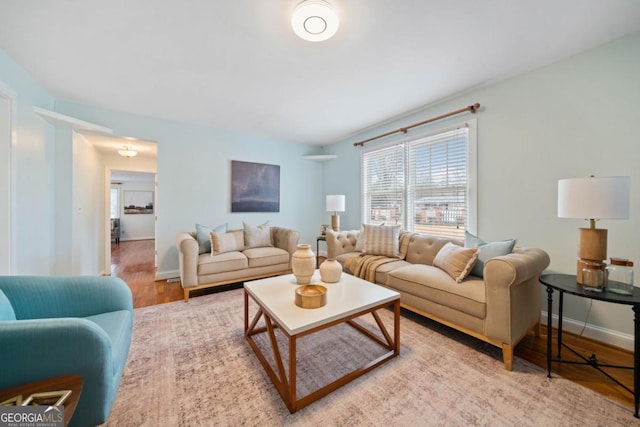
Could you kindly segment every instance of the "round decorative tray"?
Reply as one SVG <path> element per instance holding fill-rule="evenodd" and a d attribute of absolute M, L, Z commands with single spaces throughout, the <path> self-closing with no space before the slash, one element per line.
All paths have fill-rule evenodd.
<path fill-rule="evenodd" d="M 319 285 L 306 285 L 296 288 L 295 293 L 295 304 L 302 308 L 318 308 L 324 306 L 326 303 L 326 293 L 327 289 L 323 286 Z"/>

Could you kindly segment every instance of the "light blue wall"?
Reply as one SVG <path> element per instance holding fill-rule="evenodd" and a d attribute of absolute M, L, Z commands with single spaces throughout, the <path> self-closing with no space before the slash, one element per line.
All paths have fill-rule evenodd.
<path fill-rule="evenodd" d="M 598 225 L 609 230 L 609 256 L 627 257 L 640 265 L 640 124 L 640 32 L 601 47 L 503 82 L 472 91 L 326 148 L 327 152 L 338 154 L 338 158 L 325 165 L 325 189 L 328 193 L 339 192 L 347 195 L 347 212 L 342 218 L 348 228 L 358 228 L 360 224 L 360 149 L 352 147 L 354 142 L 479 102 L 483 107 L 477 115 L 478 137 L 478 232 L 484 240 L 517 238 L 519 245 L 544 248 L 551 256 L 550 271 L 574 274 L 577 245 L 577 228 L 587 225 L 582 220 L 557 219 L 557 180 L 563 178 L 588 176 L 631 175 L 631 218 L 627 221 L 603 221 Z M 588 322 L 613 330 L 633 335 L 631 310 L 627 307 L 595 302 Z M 565 314 L 577 322 L 585 321 L 588 302 L 568 295 Z"/>
<path fill-rule="evenodd" d="M 0 49 L 0 82 L 17 94 L 17 112 L 16 129 L 17 143 L 13 154 L 15 169 L 15 207 L 16 227 L 14 231 L 16 240 L 16 274 L 49 274 L 52 269 L 52 255 L 55 247 L 54 234 L 54 166 L 55 134 L 54 129 L 34 113 L 32 107 L 37 106 L 52 110 L 55 100 L 26 73 Z"/>
<path fill-rule="evenodd" d="M 321 164 L 300 158 L 312 150 L 308 146 L 257 136 L 115 112 L 61 101 L 56 101 L 10 59 L 0 51 L 0 81 L 18 93 L 17 201 L 18 273 L 50 273 L 55 245 L 53 215 L 54 211 L 55 142 L 54 129 L 31 111 L 36 105 L 114 129 L 116 134 L 158 141 L 158 272 L 169 274 L 177 270 L 177 255 L 174 242 L 177 231 L 192 230 L 196 222 L 214 225 L 227 221 L 231 227 L 241 227 L 243 219 L 255 225 L 269 219 L 272 224 L 300 229 L 302 242 L 314 242 L 319 224 L 329 222 L 324 207 L 324 194 L 346 194 L 346 211 L 341 215 L 342 229 L 360 226 L 360 149 L 352 147 L 352 142 L 478 102 L 482 104 L 478 119 L 478 189 L 479 195 L 478 234 L 486 240 L 516 237 L 520 245 L 542 247 L 551 255 L 550 271 L 574 273 L 578 229 L 584 222 L 556 218 L 557 179 L 594 175 L 630 175 L 632 190 L 630 221 L 603 221 L 600 226 L 609 230 L 609 255 L 625 257 L 640 263 L 640 178 L 638 171 L 640 123 L 640 32 L 617 41 L 529 73 L 461 95 L 324 149 L 326 153 L 336 153 L 339 158 Z M 230 160 L 240 160 L 281 165 L 281 212 L 271 214 L 231 214 L 229 210 Z M 603 303 L 594 303 L 588 322 L 606 329 L 632 335 L 631 310 Z M 568 296 L 564 313 L 577 322 L 585 320 L 588 302 Z"/>
<path fill-rule="evenodd" d="M 156 141 L 158 145 L 158 199 L 157 203 L 158 225 L 157 245 L 158 249 L 158 276 L 163 277 L 174 275 L 178 268 L 178 256 L 174 241 L 178 232 L 195 230 L 195 224 L 199 223 L 214 226 L 228 221 L 230 228 L 242 228 L 242 220 L 254 225 L 270 220 L 271 225 L 290 227 L 301 232 L 301 242 L 313 243 L 323 220 L 322 179 L 322 164 L 302 159 L 302 155 L 311 151 L 309 146 L 247 134 L 191 125 L 101 109 L 58 100 L 55 111 L 113 129 L 115 134 Z M 231 160 L 236 160 L 280 165 L 281 192 L 279 213 L 230 213 L 230 170 Z"/>

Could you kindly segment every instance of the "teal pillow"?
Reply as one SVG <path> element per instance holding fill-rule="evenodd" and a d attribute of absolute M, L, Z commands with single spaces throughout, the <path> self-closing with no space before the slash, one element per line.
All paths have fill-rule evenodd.
<path fill-rule="evenodd" d="M 210 232 L 213 231 L 217 233 L 226 233 L 228 225 L 229 224 L 225 223 L 213 228 L 199 224 L 196 224 L 196 238 L 198 242 L 199 248 L 199 254 L 211 252 L 211 247 Z"/>
<path fill-rule="evenodd" d="M 465 230 L 465 248 L 478 248 L 479 250 L 477 261 L 470 274 L 479 277 L 483 277 L 483 271 L 485 262 L 494 257 L 506 255 L 512 252 L 516 242 L 516 239 L 511 239 L 487 243 Z"/>

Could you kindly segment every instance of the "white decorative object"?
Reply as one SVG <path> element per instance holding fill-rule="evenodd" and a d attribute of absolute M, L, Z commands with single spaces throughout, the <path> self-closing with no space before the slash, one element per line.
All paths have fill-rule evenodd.
<path fill-rule="evenodd" d="M 334 283 L 339 281 L 341 277 L 342 273 L 342 266 L 337 260 L 333 259 L 327 259 L 320 265 L 319 269 L 322 282 L 329 283 Z"/>
<path fill-rule="evenodd" d="M 296 250 L 292 255 L 292 259 L 291 261 L 293 274 L 296 278 L 298 284 L 309 284 L 315 270 L 316 264 L 316 256 L 310 248 L 310 244 L 298 244 Z"/>

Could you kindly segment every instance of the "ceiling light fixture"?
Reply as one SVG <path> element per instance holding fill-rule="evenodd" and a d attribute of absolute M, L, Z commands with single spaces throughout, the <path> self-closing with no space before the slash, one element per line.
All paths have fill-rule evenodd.
<path fill-rule="evenodd" d="M 291 22 L 293 29 L 298 36 L 305 40 L 315 42 L 323 41 L 329 39 L 337 32 L 339 25 L 339 18 L 336 10 L 330 4 L 323 0 L 305 0 L 297 6 L 293 13 Z"/>
<path fill-rule="evenodd" d="M 122 150 L 118 150 L 118 154 L 125 157 L 130 158 L 135 156 L 139 153 L 136 151 L 131 149 L 131 147 L 125 145 Z"/>

